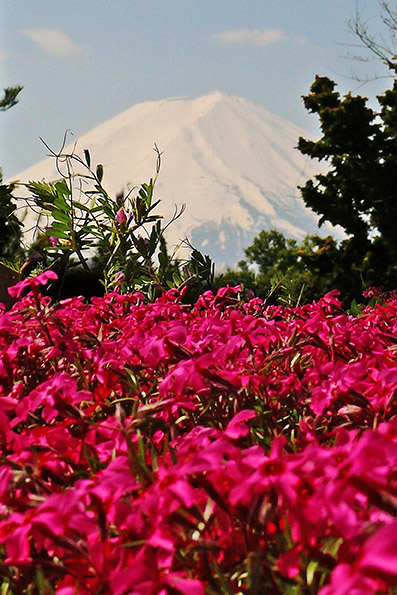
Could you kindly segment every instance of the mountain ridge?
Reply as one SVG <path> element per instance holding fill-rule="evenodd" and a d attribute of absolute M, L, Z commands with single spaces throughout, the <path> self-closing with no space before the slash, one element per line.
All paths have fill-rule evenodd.
<path fill-rule="evenodd" d="M 305 206 L 296 187 L 322 169 L 318 163 L 312 163 L 295 149 L 299 136 L 308 136 L 306 131 L 246 99 L 227 95 L 219 90 L 196 98 L 176 97 L 139 103 L 95 127 L 77 140 L 76 152 L 81 155 L 84 149 L 90 150 L 92 163 L 102 163 L 104 167 L 104 186 L 111 195 L 139 185 L 155 175 L 156 157 L 153 149 L 156 144 L 162 153 L 162 164 L 155 190 L 156 197 L 162 200 L 157 210 L 167 220 L 171 218 L 176 205 L 186 204 L 185 213 L 167 229 L 167 241 L 173 246 L 187 236 L 195 247 L 209 254 L 221 268 L 227 265 L 234 266 L 243 256 L 243 251 L 261 230 L 275 228 L 289 237 L 301 239 L 308 233 L 339 233 L 330 227 L 318 230 L 317 216 Z M 59 178 L 53 158 L 48 158 L 15 176 L 22 182 L 41 179 L 49 181 Z M 72 151 L 71 144 L 64 151 Z"/>

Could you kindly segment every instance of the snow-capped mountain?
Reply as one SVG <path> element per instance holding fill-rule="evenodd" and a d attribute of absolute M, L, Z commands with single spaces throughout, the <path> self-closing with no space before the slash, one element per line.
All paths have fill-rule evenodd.
<path fill-rule="evenodd" d="M 261 230 L 276 228 L 287 236 L 302 239 L 306 233 L 319 233 L 317 216 L 304 205 L 297 187 L 319 171 L 318 163 L 313 163 L 295 149 L 299 136 L 310 137 L 309 133 L 247 100 L 217 92 L 196 98 L 179 97 L 138 104 L 93 129 L 78 139 L 75 151 L 82 156 L 84 148 L 90 150 L 92 164 L 102 163 L 104 167 L 103 185 L 111 195 L 139 185 L 155 175 L 156 155 L 153 149 L 156 144 L 162 153 L 161 169 L 156 186 L 156 198 L 162 199 L 157 211 L 169 220 L 178 206 L 187 205 L 184 214 L 167 229 L 167 240 L 170 245 L 178 244 L 186 236 L 193 245 L 211 256 L 219 267 L 236 264 L 243 256 L 243 250 Z M 59 178 L 54 159 L 50 157 L 14 177 L 22 182 L 44 179 L 48 181 Z M 333 232 L 331 227 L 321 229 L 322 235 Z"/>

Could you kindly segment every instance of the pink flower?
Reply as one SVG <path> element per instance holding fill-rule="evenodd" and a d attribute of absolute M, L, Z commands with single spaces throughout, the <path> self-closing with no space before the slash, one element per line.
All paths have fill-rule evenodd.
<path fill-rule="evenodd" d="M 120 295 L 114 292 L 85 304 L 76 297 L 39 310 L 31 306 L 34 300 L 40 307 L 39 285 L 52 277 L 50 272 L 22 283 L 36 292 L 7 314 L 0 313 L 0 434 L 3 456 L 0 468 L 0 542 L 8 563 L 7 574 L 28 589 L 33 573 L 32 565 L 40 568 L 54 593 L 89 595 L 101 590 L 117 595 L 176 593 L 202 595 L 209 583 L 215 593 L 222 588 L 247 592 L 251 585 L 243 573 L 258 568 L 261 592 L 272 592 L 272 586 L 259 566 L 271 568 L 282 592 L 306 587 L 309 560 L 318 561 L 312 590 L 321 583 L 323 595 L 356 595 L 386 592 L 397 585 L 396 556 L 397 520 L 392 520 L 396 505 L 397 421 L 387 421 L 394 415 L 397 372 L 394 348 L 397 336 L 397 299 L 366 308 L 357 319 L 343 313 L 334 291 L 320 301 L 297 308 L 267 307 L 258 299 L 249 306 L 240 302 L 235 287 L 202 294 L 194 308 L 184 304 L 178 291 L 170 291 L 154 302 L 146 303 L 142 294 Z M 255 551 L 264 556 L 257 567 Z"/>
<path fill-rule="evenodd" d="M 283 576 L 292 579 L 296 577 L 299 574 L 301 565 L 300 560 L 300 554 L 302 547 L 300 546 L 296 546 L 285 553 L 278 558 L 276 565 L 278 572 Z"/>
<path fill-rule="evenodd" d="M 130 217 L 130 216 L 131 215 L 126 213 L 123 207 L 122 207 L 117 211 L 115 220 L 120 226 L 120 227 L 124 228 Z"/>
<path fill-rule="evenodd" d="M 126 277 L 124 272 L 120 271 L 116 273 L 115 278 L 115 282 L 117 286 L 121 286 L 125 281 Z"/>
<path fill-rule="evenodd" d="M 183 577 L 182 573 L 177 573 L 175 572 L 168 575 L 166 580 L 167 584 L 183 595 L 204 595 L 205 591 L 204 586 L 199 580 L 190 579 Z"/>
<path fill-rule="evenodd" d="M 32 560 L 30 556 L 29 538 L 29 534 L 31 530 L 31 523 L 26 516 L 19 513 L 15 513 L 7 520 L 0 522 L 0 543 L 5 543 L 5 548 L 7 556 L 4 564 L 19 565 L 29 564 Z"/>
<path fill-rule="evenodd" d="M 57 274 L 53 270 L 48 270 L 32 278 L 27 278 L 21 281 L 8 289 L 10 296 L 14 298 L 19 298 L 27 287 L 34 291 L 41 285 L 46 285 L 49 280 L 58 278 Z"/>
<path fill-rule="evenodd" d="M 362 292 L 363 297 L 370 298 L 375 297 L 379 297 L 384 292 L 384 288 L 383 286 L 375 287 L 377 286 L 373 286 L 368 288 Z"/>
<path fill-rule="evenodd" d="M 397 518 L 382 527 L 371 536 L 365 543 L 358 565 L 361 572 L 365 575 L 370 577 L 384 580 L 390 585 L 397 586 Z"/>
<path fill-rule="evenodd" d="M 54 247 L 59 245 L 60 244 L 60 240 L 58 238 L 51 236 L 49 236 L 50 245 Z"/>
<path fill-rule="evenodd" d="M 381 585 L 372 579 L 363 576 L 356 572 L 354 567 L 350 564 L 338 564 L 331 574 L 331 580 L 330 584 L 324 587 L 319 591 L 319 595 L 373 595 L 376 593 L 386 593 L 383 589 L 381 591 Z"/>
<path fill-rule="evenodd" d="M 245 436 L 249 433 L 249 429 L 245 422 L 250 419 L 256 417 L 255 411 L 249 410 L 242 410 L 236 415 L 235 415 L 224 431 L 224 435 L 233 440 Z"/>

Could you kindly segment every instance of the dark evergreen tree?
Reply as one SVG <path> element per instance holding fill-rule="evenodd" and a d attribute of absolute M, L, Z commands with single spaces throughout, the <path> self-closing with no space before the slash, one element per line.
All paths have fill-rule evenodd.
<path fill-rule="evenodd" d="M 0 167 L 0 257 L 8 260 L 12 260 L 23 257 L 23 250 L 21 246 L 22 234 L 22 224 L 15 214 L 16 205 L 14 202 L 12 193 L 15 187 L 13 184 L 3 184 L 2 172 Z M 0 111 L 6 111 L 15 105 L 18 101 L 17 97 L 22 89 L 21 85 L 14 87 L 9 87 L 4 89 L 4 95 L 0 102 Z"/>
<path fill-rule="evenodd" d="M 252 244 L 244 250 L 246 259 L 239 262 L 237 270 L 228 269 L 225 273 L 217 278 L 218 286 L 241 284 L 246 290 L 252 290 L 254 294 L 264 299 L 268 302 L 282 302 L 294 305 L 298 300 L 307 302 L 318 299 L 328 291 L 336 288 L 334 265 L 337 260 L 338 247 L 335 239 L 330 236 L 323 238 L 317 235 L 309 235 L 300 243 L 293 239 L 287 238 L 280 232 L 274 229 L 269 231 L 263 231 L 254 239 Z"/>
<path fill-rule="evenodd" d="M 0 171 L 0 258 L 6 259 L 11 261 L 18 258 L 23 258 L 23 250 L 21 246 L 22 236 L 22 224 L 15 214 L 15 205 L 12 194 L 14 188 L 14 184 L 2 184 L 2 177 Z"/>
<path fill-rule="evenodd" d="M 359 294 L 363 287 L 370 285 L 382 285 L 389 289 L 397 287 L 397 236 L 396 232 L 397 210 L 397 80 L 391 88 L 378 98 L 380 109 L 376 111 L 368 107 L 366 98 L 349 94 L 342 98 L 335 90 L 335 84 L 330 78 L 317 76 L 308 96 L 303 97 L 306 109 L 318 115 L 320 121 L 322 136 L 317 142 L 299 138 L 298 149 L 312 158 L 327 161 L 330 167 L 326 174 L 319 174 L 300 188 L 305 204 L 320 216 L 320 224 L 327 221 L 344 229 L 348 238 L 342 242 L 338 251 L 335 275 L 335 281 L 342 291 L 351 295 Z"/>
<path fill-rule="evenodd" d="M 379 15 L 386 34 L 381 36 L 371 34 L 357 2 L 355 18 L 348 24 L 358 40 L 356 47 L 364 50 L 383 64 L 394 81 L 391 88 L 378 97 L 379 110 L 371 109 L 365 97 L 348 94 L 342 98 L 335 89 L 335 82 L 326 77 L 317 76 L 308 95 L 303 98 L 306 109 L 319 117 L 322 136 L 317 142 L 299 138 L 298 148 L 304 154 L 329 164 L 328 173 L 317 175 L 300 189 L 306 205 L 319 214 L 319 225 L 326 221 L 341 226 L 348 237 L 339 244 L 331 237 L 308 236 L 300 245 L 276 231 L 263 231 L 245 251 L 247 260 L 240 262 L 238 271 L 228 270 L 217 283 L 242 283 L 264 297 L 270 293 L 275 297 L 296 296 L 297 287 L 303 288 L 302 298 L 306 300 L 318 297 L 326 291 L 335 288 L 340 289 L 345 305 L 353 299 L 360 299 L 363 288 L 373 285 L 383 286 L 387 289 L 395 289 L 397 285 L 397 92 L 397 64 L 396 53 L 397 11 L 387 0 L 378 0 L 380 10 Z M 362 62 L 366 57 L 352 55 Z M 278 287 L 278 294 L 273 290 Z"/>

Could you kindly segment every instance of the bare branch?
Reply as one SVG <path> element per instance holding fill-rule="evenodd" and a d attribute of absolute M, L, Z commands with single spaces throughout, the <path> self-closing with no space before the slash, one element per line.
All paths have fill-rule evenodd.
<path fill-rule="evenodd" d="M 350 47 L 356 47 L 369 51 L 375 59 L 381 61 L 388 69 L 393 77 L 397 77 L 397 9 L 390 8 L 390 3 L 385 0 L 378 0 L 380 10 L 379 17 L 385 28 L 385 34 L 373 34 L 370 30 L 368 24 L 359 8 L 358 1 L 356 5 L 355 17 L 348 21 L 348 28 L 359 40 L 359 44 L 351 44 Z M 349 57 L 355 60 L 362 62 L 369 61 L 369 58 L 358 55 L 350 54 Z"/>

